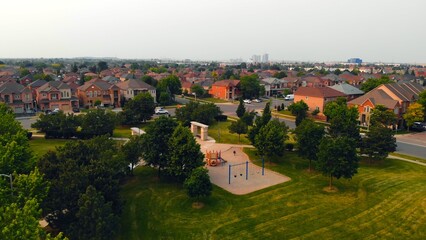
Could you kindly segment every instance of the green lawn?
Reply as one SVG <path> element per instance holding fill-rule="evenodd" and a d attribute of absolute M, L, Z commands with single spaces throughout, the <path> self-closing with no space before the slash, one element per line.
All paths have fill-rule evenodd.
<path fill-rule="evenodd" d="M 225 122 L 217 122 L 214 124 L 209 126 L 208 132 L 209 136 L 215 139 L 217 143 L 222 143 L 239 144 L 238 138 L 238 134 L 231 134 L 229 131 L 228 126 L 232 125 L 230 120 L 229 120 Z M 241 134 L 240 140 L 240 144 L 251 144 L 249 140 L 246 138 L 246 134 Z"/>
<path fill-rule="evenodd" d="M 71 141 L 73 140 L 55 139 L 46 139 L 43 137 L 31 137 L 33 138 L 29 141 L 30 147 L 36 155 L 40 157 L 50 150 L 54 150 L 58 146 L 64 146 L 67 141 Z"/>
<path fill-rule="evenodd" d="M 292 178 L 291 181 L 253 193 L 242 196 L 233 195 L 215 186 L 211 197 L 204 201 L 205 207 L 197 210 L 191 207 L 192 202 L 179 184 L 159 180 L 156 175 L 156 170 L 145 167 L 136 168 L 134 178 L 123 186 L 122 195 L 126 203 L 124 207 L 118 239 L 288 239 L 292 238 L 313 239 L 365 239 L 369 238 L 392 239 L 426 239 L 426 167 L 397 160 L 387 160 L 379 164 L 373 165 L 362 163 L 358 174 L 351 180 L 340 179 L 334 182 L 339 191 L 334 193 L 328 193 L 322 190 L 328 183 L 328 179 L 320 174 L 307 172 L 307 161 L 299 158 L 295 153 L 286 152 L 284 157 L 267 166 Z M 246 150 L 253 159 L 257 159 L 254 150 Z"/>
<path fill-rule="evenodd" d="M 131 136 L 131 132 L 130 128 L 135 127 L 133 126 L 127 126 L 121 125 L 116 127 L 113 132 L 113 137 L 118 138 L 130 138 Z M 142 129 L 145 129 L 150 123 L 149 121 L 138 126 L 135 126 L 140 128 Z"/>

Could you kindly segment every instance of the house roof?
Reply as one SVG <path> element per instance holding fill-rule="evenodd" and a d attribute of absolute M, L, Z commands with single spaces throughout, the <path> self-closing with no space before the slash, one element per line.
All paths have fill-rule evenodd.
<path fill-rule="evenodd" d="M 327 98 L 331 97 L 335 97 L 346 96 L 345 94 L 341 92 L 328 87 L 301 87 L 297 89 L 297 91 L 293 94 L 296 95 L 303 96 L 318 97 Z"/>
<path fill-rule="evenodd" d="M 103 78 L 101 79 L 103 80 L 111 83 L 115 83 L 120 81 L 119 79 L 113 76 L 107 76 Z"/>
<path fill-rule="evenodd" d="M 18 83 L 14 82 L 7 82 L 0 85 L 0 93 L 5 94 L 9 94 L 20 93 L 24 91 L 25 87 L 22 85 Z"/>
<path fill-rule="evenodd" d="M 70 87 L 65 83 L 58 81 L 51 81 L 46 83 L 40 87 L 38 89 L 39 92 L 45 91 L 49 91 L 53 89 L 58 89 L 56 90 L 65 89 L 70 89 Z"/>
<path fill-rule="evenodd" d="M 349 102 L 348 103 L 348 104 L 353 105 L 361 105 L 367 101 L 369 100 L 374 106 L 381 105 L 385 106 L 389 109 L 394 109 L 395 107 L 398 103 L 398 101 L 389 96 L 386 92 L 380 89 L 375 89 L 371 91 L 362 96 L 359 97 Z"/>
<path fill-rule="evenodd" d="M 47 81 L 40 79 L 37 80 L 29 84 L 28 86 L 35 88 L 39 87 L 47 83 Z"/>
<path fill-rule="evenodd" d="M 281 80 L 277 78 L 265 78 L 260 81 L 267 83 L 268 84 L 277 84 L 281 82 Z"/>
<path fill-rule="evenodd" d="M 141 80 L 131 79 L 124 81 L 116 84 L 119 88 L 123 90 L 132 89 L 140 89 L 155 90 L 155 87 L 152 86 L 148 84 Z"/>
<path fill-rule="evenodd" d="M 218 81 L 212 84 L 212 86 L 221 86 L 230 87 L 234 87 L 238 85 L 239 85 L 240 81 L 241 80 L 220 80 L 222 81 Z"/>
<path fill-rule="evenodd" d="M 83 85 L 78 88 L 80 90 L 85 91 L 90 87 L 94 85 L 103 90 L 108 90 L 113 87 L 116 86 L 98 78 L 94 78 L 87 82 Z"/>
<path fill-rule="evenodd" d="M 384 84 L 377 87 L 378 89 L 382 88 L 386 88 L 390 90 L 393 93 L 400 99 L 403 101 L 412 101 L 418 98 L 419 93 L 426 89 L 424 87 L 417 83 L 411 82 L 402 82 L 400 83 L 394 83 Z"/>
<path fill-rule="evenodd" d="M 337 84 L 329 87 L 331 88 L 338 91 L 343 93 L 346 95 L 361 95 L 365 93 L 361 90 L 349 84 L 345 83 L 340 83 L 342 84 Z"/>

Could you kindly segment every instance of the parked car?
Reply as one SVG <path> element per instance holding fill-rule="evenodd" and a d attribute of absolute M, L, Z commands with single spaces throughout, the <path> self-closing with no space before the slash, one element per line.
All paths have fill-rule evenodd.
<path fill-rule="evenodd" d="M 261 99 L 254 99 L 253 102 L 260 103 L 261 101 Z"/>
<path fill-rule="evenodd" d="M 165 109 L 162 107 L 157 107 L 155 110 L 155 114 L 159 115 L 164 114 L 169 114 L 169 112 Z"/>
<path fill-rule="evenodd" d="M 426 123 L 418 122 L 414 122 L 412 126 L 409 128 L 414 131 L 420 131 L 418 132 L 425 131 L 426 129 Z"/>
<path fill-rule="evenodd" d="M 294 94 L 289 94 L 287 95 L 286 95 L 284 99 L 287 101 L 292 100 L 294 100 Z"/>
<path fill-rule="evenodd" d="M 74 113 L 79 113 L 80 111 L 81 110 L 77 107 L 73 107 L 72 110 Z"/>
<path fill-rule="evenodd" d="M 244 99 L 243 102 L 249 104 L 251 103 L 251 100 L 249 99 Z"/>

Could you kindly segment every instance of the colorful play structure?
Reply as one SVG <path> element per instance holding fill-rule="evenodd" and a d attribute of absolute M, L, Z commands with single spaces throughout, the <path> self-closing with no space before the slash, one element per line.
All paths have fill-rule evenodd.
<path fill-rule="evenodd" d="M 206 151 L 205 158 L 206 164 L 209 166 L 218 166 L 221 162 L 222 166 L 226 161 L 221 157 L 221 151 Z"/>

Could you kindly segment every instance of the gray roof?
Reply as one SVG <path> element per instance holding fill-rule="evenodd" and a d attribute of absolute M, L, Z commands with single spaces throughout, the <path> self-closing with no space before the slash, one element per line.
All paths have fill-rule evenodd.
<path fill-rule="evenodd" d="M 26 88 L 22 85 L 18 83 L 14 82 L 7 82 L 0 85 L 0 93 L 5 94 L 11 94 L 20 93 L 24 91 L 25 89 Z"/>
<path fill-rule="evenodd" d="M 131 89 L 140 89 L 155 90 L 155 87 L 152 86 L 146 83 L 141 80 L 131 79 L 125 81 L 117 83 L 116 85 L 121 89 L 126 90 L 130 88 Z"/>
<path fill-rule="evenodd" d="M 365 93 L 361 90 L 349 84 L 345 83 L 340 83 L 342 84 L 337 84 L 329 87 L 331 88 L 338 91 L 343 93 L 346 95 L 361 95 Z"/>
<path fill-rule="evenodd" d="M 264 82 L 268 84 L 279 83 L 283 82 L 279 79 L 277 78 L 265 78 L 260 81 Z"/>
<path fill-rule="evenodd" d="M 102 80 L 112 83 L 120 82 L 119 81 L 119 79 L 115 77 L 111 76 L 107 76 L 103 78 L 102 79 Z"/>
<path fill-rule="evenodd" d="M 34 87 L 39 87 L 47 83 L 47 81 L 40 79 L 37 80 L 29 84 L 29 86 Z"/>

